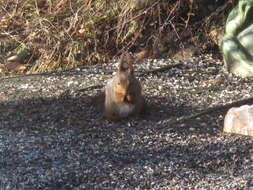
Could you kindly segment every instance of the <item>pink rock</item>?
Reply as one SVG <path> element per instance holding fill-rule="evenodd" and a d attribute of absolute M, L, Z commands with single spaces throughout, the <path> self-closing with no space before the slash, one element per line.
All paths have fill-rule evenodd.
<path fill-rule="evenodd" d="M 244 106 L 233 108 L 231 108 L 228 112 L 225 117 L 224 123 L 224 127 L 223 131 L 228 133 L 232 133 L 244 135 L 253 136 L 253 106 L 247 105 L 242 105 Z"/>

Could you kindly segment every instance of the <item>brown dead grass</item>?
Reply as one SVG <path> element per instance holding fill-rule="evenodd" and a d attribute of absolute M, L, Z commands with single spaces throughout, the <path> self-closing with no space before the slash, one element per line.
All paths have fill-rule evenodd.
<path fill-rule="evenodd" d="M 217 32 L 214 26 L 224 24 L 228 10 L 235 4 L 235 0 L 225 1 L 211 1 L 201 2 L 197 0 L 19 0 L 15 1 L 11 0 L 0 0 L 0 30 L 1 48 L 2 54 L 7 56 L 18 52 L 23 49 L 29 49 L 31 52 L 31 56 L 26 63 L 28 66 L 26 71 L 30 73 L 73 68 L 78 66 L 105 63 L 121 54 L 125 51 L 129 51 L 135 53 L 141 53 L 147 51 L 147 57 L 158 57 L 174 48 L 183 48 L 185 40 L 197 47 L 202 48 L 203 43 L 200 43 L 205 39 L 205 47 L 203 49 L 208 47 L 208 43 L 213 44 L 218 43 L 209 36 L 215 35 Z M 224 6 L 220 12 L 215 13 L 217 8 Z M 201 11 L 203 7 L 207 8 L 209 12 Z"/>

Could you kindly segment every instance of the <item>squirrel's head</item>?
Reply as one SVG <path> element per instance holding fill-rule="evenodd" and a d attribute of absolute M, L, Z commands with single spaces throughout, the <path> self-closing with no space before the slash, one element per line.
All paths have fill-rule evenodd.
<path fill-rule="evenodd" d="M 116 93 L 117 93 L 122 96 L 126 96 L 130 85 L 133 79 L 134 75 L 133 64 L 129 54 L 125 54 L 127 55 L 122 55 L 121 58 L 120 62 L 118 66 L 118 71 L 116 75 L 117 77 L 116 83 L 117 81 L 116 88 Z"/>

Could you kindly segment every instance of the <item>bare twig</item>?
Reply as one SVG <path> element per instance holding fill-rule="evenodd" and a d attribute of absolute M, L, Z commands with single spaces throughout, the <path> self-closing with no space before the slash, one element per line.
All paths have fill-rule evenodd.
<path fill-rule="evenodd" d="M 132 21 L 145 14 L 160 2 L 160 0 L 159 0 L 153 4 L 148 8 L 143 11 L 137 15 L 128 20 L 124 22 L 124 25 L 131 22 Z M 115 26 L 117 27 L 114 27 L 106 31 L 107 32 L 109 32 L 118 28 L 119 28 L 119 26 Z"/>

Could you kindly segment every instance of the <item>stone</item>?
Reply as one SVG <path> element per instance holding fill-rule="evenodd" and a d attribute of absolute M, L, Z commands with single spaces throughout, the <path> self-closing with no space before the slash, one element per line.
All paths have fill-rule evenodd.
<path fill-rule="evenodd" d="M 230 109 L 227 113 L 225 117 L 224 123 L 224 127 L 223 131 L 227 133 L 232 133 L 244 135 L 253 136 L 253 105 L 244 105 L 240 107 L 235 107 Z"/>

